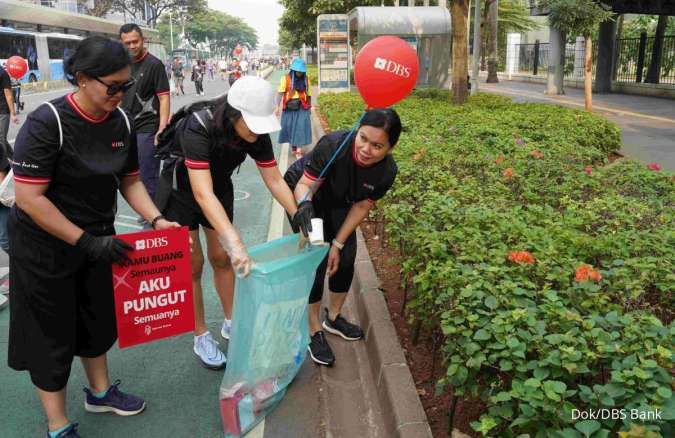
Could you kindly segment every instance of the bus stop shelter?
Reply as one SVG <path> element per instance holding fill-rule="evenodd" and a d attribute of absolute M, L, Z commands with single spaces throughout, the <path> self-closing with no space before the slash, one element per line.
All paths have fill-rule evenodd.
<path fill-rule="evenodd" d="M 351 10 L 348 15 L 349 19 L 350 44 L 354 60 L 356 54 L 367 42 L 376 37 L 386 35 L 398 36 L 410 43 L 417 53 L 419 60 L 420 70 L 417 87 L 443 87 L 449 77 L 451 29 L 451 17 L 448 9 L 441 7 L 416 7 L 412 8 L 398 7 L 358 7 Z"/>

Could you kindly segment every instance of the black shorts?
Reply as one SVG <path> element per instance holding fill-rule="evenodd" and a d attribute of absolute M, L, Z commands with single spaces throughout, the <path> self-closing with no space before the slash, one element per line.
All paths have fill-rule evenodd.
<path fill-rule="evenodd" d="M 353 231 L 344 243 L 344 247 L 340 252 L 340 260 L 337 271 L 333 276 L 329 278 L 329 290 L 334 293 L 347 293 L 351 286 L 353 280 L 355 259 L 357 246 L 356 239 L 356 233 Z M 324 241 L 330 243 L 335 238 L 349 211 L 349 207 L 342 208 L 327 208 L 316 211 L 316 217 L 323 219 Z M 316 270 L 315 276 L 308 303 L 313 304 L 322 300 L 327 267 L 328 255 L 326 256 Z M 291 224 L 295 234 L 301 230 Z M 287 216 L 290 222 L 290 217 Z"/>
<path fill-rule="evenodd" d="M 168 201 L 166 206 L 162 212 L 167 220 L 177 222 L 184 226 L 188 226 L 191 231 L 197 230 L 200 224 L 202 226 L 213 230 L 213 228 L 192 195 L 177 190 L 173 190 Z M 231 222 L 233 221 L 233 210 L 234 196 L 233 193 L 218 198 L 223 206 L 228 217 Z"/>
<path fill-rule="evenodd" d="M 12 273 L 8 360 L 9 366 L 16 370 L 28 370 L 35 386 L 46 391 L 58 391 L 66 386 L 74 356 L 94 358 L 106 353 L 117 339 L 111 267 L 110 263 L 91 262 L 76 248 L 56 238 L 20 222 L 14 209 L 10 216 L 9 223 L 11 248 L 10 269 Z M 111 226 L 110 234 L 115 232 Z"/>

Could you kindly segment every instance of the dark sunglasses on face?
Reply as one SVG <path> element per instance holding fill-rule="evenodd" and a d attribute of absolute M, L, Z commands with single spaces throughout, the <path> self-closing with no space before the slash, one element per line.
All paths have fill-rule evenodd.
<path fill-rule="evenodd" d="M 107 87 L 106 93 L 110 96 L 114 96 L 116 94 L 121 91 L 124 92 L 128 91 L 134 84 L 136 82 L 132 79 L 122 84 L 108 84 L 104 82 L 97 77 L 94 77 L 95 80 Z"/>

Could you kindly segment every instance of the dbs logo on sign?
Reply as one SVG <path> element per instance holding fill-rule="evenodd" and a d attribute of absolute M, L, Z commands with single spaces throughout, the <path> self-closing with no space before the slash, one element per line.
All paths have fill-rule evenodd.
<path fill-rule="evenodd" d="M 165 237 L 159 237 L 157 238 L 138 240 L 135 243 L 135 250 L 141 250 L 150 249 L 163 247 L 168 245 L 168 239 Z"/>
<path fill-rule="evenodd" d="M 395 74 L 404 78 L 410 77 L 410 69 L 394 61 L 378 57 L 375 61 L 374 66 L 375 69 L 386 71 Z"/>

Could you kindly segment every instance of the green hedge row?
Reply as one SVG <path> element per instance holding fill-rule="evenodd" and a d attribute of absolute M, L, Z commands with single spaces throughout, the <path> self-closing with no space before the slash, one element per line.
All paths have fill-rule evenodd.
<path fill-rule="evenodd" d="M 675 286 L 675 189 L 672 175 L 624 158 L 610 164 L 608 158 L 621 147 L 618 128 L 601 118 L 574 110 L 542 104 L 515 104 L 503 97 L 479 94 L 463 106 L 451 105 L 447 91 L 423 89 L 396 106 L 405 129 L 395 153 L 400 175 L 387 197 L 378 206 L 385 223 L 389 242 L 400 249 L 404 288 L 408 288 L 407 314 L 413 324 L 444 336 L 443 356 L 448 373 L 437 384 L 439 392 L 450 386 L 454 394 L 480 397 L 488 407 L 472 428 L 487 436 L 604 437 L 619 431 L 671 436 L 675 410 L 672 392 L 673 347 L 673 290 Z M 332 129 L 348 128 L 356 121 L 364 105 L 357 94 L 321 95 L 319 108 Z M 659 409 L 662 420 L 642 421 L 631 417 L 631 408 L 642 415 Z M 600 414 L 600 418 L 587 417 L 589 410 Z"/>

